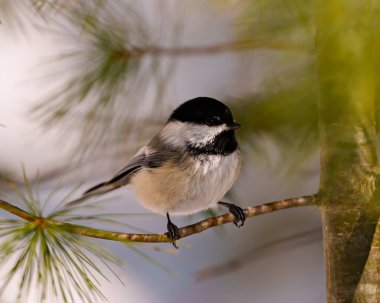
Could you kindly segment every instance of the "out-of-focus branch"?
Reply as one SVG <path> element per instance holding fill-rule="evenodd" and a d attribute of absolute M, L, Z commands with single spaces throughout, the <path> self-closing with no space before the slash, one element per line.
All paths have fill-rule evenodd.
<path fill-rule="evenodd" d="M 161 56 L 176 56 L 199 55 L 212 55 L 223 52 L 246 51 L 251 51 L 255 49 L 301 49 L 305 47 L 302 45 L 295 45 L 280 41 L 273 41 L 252 40 L 244 42 L 237 42 L 233 41 L 212 45 L 200 46 L 189 46 L 171 47 L 173 48 L 155 46 L 143 48 L 134 48 L 130 50 L 120 50 L 116 56 L 120 58 L 127 58 L 127 59 L 139 57 L 146 55 Z"/>
<path fill-rule="evenodd" d="M 272 253 L 282 253 L 286 250 L 295 248 L 322 240 L 322 233 L 321 228 L 311 230 L 274 240 L 255 248 L 246 254 L 239 256 L 221 264 L 203 268 L 195 273 L 195 279 L 199 282 L 214 278 L 234 272 L 249 265 L 250 262 L 257 261 L 259 256 L 267 256 L 268 248 L 272 248 L 276 246 Z M 286 243 L 288 247 L 282 247 Z"/>
<path fill-rule="evenodd" d="M 0 208 L 17 216 L 23 219 L 34 223 L 41 228 L 52 227 L 56 227 L 68 232 L 90 237 L 123 242 L 134 242 L 157 243 L 173 242 L 166 233 L 162 234 L 138 234 L 115 232 L 87 227 L 40 217 L 34 216 L 16 207 L 5 201 L 0 200 Z M 316 201 L 316 197 L 313 195 L 276 201 L 244 209 L 244 213 L 247 218 L 265 214 L 285 209 L 302 206 L 313 205 Z M 197 223 L 180 228 L 179 233 L 182 238 L 201 232 L 213 227 L 233 222 L 235 216 L 230 213 L 206 219 Z"/>

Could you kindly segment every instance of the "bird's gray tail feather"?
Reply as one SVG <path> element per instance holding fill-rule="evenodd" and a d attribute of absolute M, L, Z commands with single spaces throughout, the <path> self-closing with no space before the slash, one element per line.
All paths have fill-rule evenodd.
<path fill-rule="evenodd" d="M 65 207 L 69 207 L 74 206 L 83 202 L 93 197 L 104 194 L 113 190 L 121 186 L 121 185 L 116 182 L 103 182 L 91 188 L 84 192 L 82 196 L 80 198 L 70 201 L 65 204 Z"/>

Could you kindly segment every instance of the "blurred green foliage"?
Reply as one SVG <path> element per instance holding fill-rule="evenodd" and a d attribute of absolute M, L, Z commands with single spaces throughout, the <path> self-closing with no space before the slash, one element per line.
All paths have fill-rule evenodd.
<path fill-rule="evenodd" d="M 267 59 L 271 72 L 267 74 L 259 91 L 252 92 L 252 95 L 238 97 L 234 104 L 238 119 L 244 126 L 241 138 L 257 151 L 261 143 L 258 137 L 271 137 L 287 156 L 297 154 L 292 159 L 308 156 L 317 146 L 318 129 L 316 105 L 317 93 L 314 62 L 313 1 L 240 1 L 244 9 L 236 22 L 238 34 L 232 44 L 243 45 L 244 50 L 252 49 L 252 56 L 261 56 L 254 52 L 257 42 L 270 54 L 262 57 Z M 103 5 L 101 10 L 93 14 L 84 4 L 78 9 L 66 13 L 79 38 L 80 46 L 62 58 L 72 66 L 70 79 L 57 91 L 35 109 L 46 125 L 72 121 L 83 121 L 83 133 L 80 143 L 89 150 L 105 147 L 110 141 L 110 132 L 116 132 L 114 127 L 111 131 L 109 126 L 121 107 L 125 113 L 120 119 L 122 125 L 137 125 L 139 121 L 133 117 L 138 109 L 144 107 L 142 88 L 148 87 L 146 81 L 163 76 L 159 72 L 153 73 L 154 68 L 148 66 L 149 75 L 139 75 L 146 59 L 159 57 L 149 55 L 149 49 L 161 46 L 153 43 L 143 25 L 143 20 L 130 10 L 124 9 L 122 14 L 115 13 L 115 7 Z M 134 115 L 127 114 L 130 107 Z M 113 144 L 121 139 L 118 137 L 113 140 Z M 126 128 L 120 127 L 120 132 L 125 132 Z"/>
<path fill-rule="evenodd" d="M 257 1 L 239 1 L 239 5 L 244 8 L 236 23 L 239 34 L 238 39 L 249 41 L 257 40 L 268 47 L 259 53 L 253 53 L 253 56 L 259 56 L 268 70 L 263 73 L 261 86 L 250 94 L 241 96 L 234 105 L 237 118 L 244 126 L 240 132 L 243 141 L 249 144 L 251 150 L 256 151 L 262 147 L 262 143 L 269 139 L 274 142 L 280 152 L 280 165 L 276 165 L 277 170 L 280 166 L 288 175 L 290 171 L 295 172 L 300 165 L 318 150 L 318 86 L 316 64 L 315 41 L 315 9 L 316 1 L 282 0 L 259 0 Z"/>
<path fill-rule="evenodd" d="M 149 77 L 159 73 L 160 65 L 157 58 L 151 58 L 147 60 L 140 55 L 139 48 L 147 48 L 151 44 L 149 36 L 146 32 L 144 22 L 133 9 L 126 5 L 107 5 L 101 1 L 96 1 L 97 6 L 90 1 L 83 1 L 68 9 L 61 15 L 62 21 L 70 30 L 60 33 L 69 37 L 69 49 L 48 64 L 52 64 L 55 70 L 47 79 L 61 83 L 33 108 L 33 116 L 40 121 L 47 128 L 54 125 L 59 125 L 64 128 L 67 135 L 73 127 L 82 129 L 81 135 L 78 141 L 84 153 L 120 142 L 126 142 L 126 134 L 132 131 L 139 115 L 139 108 L 142 112 L 148 105 L 144 98 L 144 91 L 148 85 Z"/>
<path fill-rule="evenodd" d="M 145 19 L 133 6 L 118 2 L 93 0 L 89 1 L 62 2 L 38 1 L 38 10 L 35 1 L 30 2 L 32 7 L 46 18 L 53 10 L 58 17 L 55 26 L 65 28 L 60 34 L 67 38 L 69 50 L 48 64 L 54 67 L 55 73 L 49 76 L 54 88 L 33 110 L 33 116 L 48 128 L 57 125 L 68 134 L 73 128 L 82 130 L 78 142 L 84 158 L 95 151 L 122 145 L 125 149 L 128 135 L 133 134 L 140 138 L 147 120 L 152 122 L 147 127 L 154 127 L 156 122 L 162 122 L 171 108 L 162 98 L 171 79 L 168 61 L 174 62 L 182 47 L 179 43 L 168 47 L 155 39 Z M 250 52 L 252 56 L 260 59 L 266 67 L 262 74 L 260 87 L 251 92 L 239 95 L 231 101 L 238 120 L 245 126 L 240 133 L 243 145 L 254 151 L 259 151 L 268 137 L 276 144 L 285 162 L 300 163 L 318 150 L 318 72 L 316 66 L 316 10 L 321 5 L 318 1 L 286 0 L 229 1 L 214 0 L 215 8 L 223 10 L 233 9 L 239 13 L 235 16 L 236 36 L 229 43 L 237 46 L 236 51 Z M 16 5 L 11 1 L 3 1 L 3 6 L 11 13 L 16 13 Z M 371 24 L 375 33 L 380 28 L 379 23 L 375 17 Z M 181 33 L 174 25 L 168 31 L 174 36 Z M 379 54 L 380 46 L 374 42 L 372 53 Z M 380 117 L 380 104 L 376 102 L 376 118 Z M 378 54 L 372 63 L 379 66 Z M 378 12 L 374 5 L 374 15 Z M 357 47 L 353 39 L 353 49 Z M 253 81 L 247 77 L 246 82 Z"/>

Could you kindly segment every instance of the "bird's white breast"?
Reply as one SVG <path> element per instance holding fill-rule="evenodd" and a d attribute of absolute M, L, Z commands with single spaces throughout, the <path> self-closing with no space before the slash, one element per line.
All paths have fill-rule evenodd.
<path fill-rule="evenodd" d="M 201 155 L 194 157 L 189 157 L 184 163 L 178 164 L 173 162 L 169 163 L 165 163 L 162 167 L 151 169 L 145 168 L 138 172 L 131 180 L 131 184 L 138 198 L 143 205 L 154 212 L 164 214 L 168 212 L 171 214 L 192 214 L 216 206 L 218 201 L 220 201 L 236 180 L 240 169 L 240 154 L 238 150 L 228 156 L 214 155 Z"/>

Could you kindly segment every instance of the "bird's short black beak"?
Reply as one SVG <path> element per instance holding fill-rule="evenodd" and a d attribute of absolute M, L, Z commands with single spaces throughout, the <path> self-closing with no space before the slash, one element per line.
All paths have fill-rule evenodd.
<path fill-rule="evenodd" d="M 239 129 L 242 125 L 238 123 L 234 122 L 228 125 L 228 129 L 232 130 Z"/>

